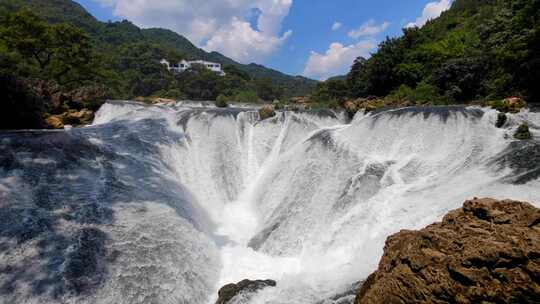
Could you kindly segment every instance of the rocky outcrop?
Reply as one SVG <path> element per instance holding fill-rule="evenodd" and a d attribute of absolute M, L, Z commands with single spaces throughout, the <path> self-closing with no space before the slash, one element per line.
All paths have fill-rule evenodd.
<path fill-rule="evenodd" d="M 518 113 L 524 108 L 528 105 L 526 103 L 522 98 L 518 97 L 510 97 L 503 100 L 492 101 L 488 103 L 488 105 L 502 113 Z"/>
<path fill-rule="evenodd" d="M 382 99 L 374 97 L 370 97 L 366 98 L 360 98 L 353 100 L 348 100 L 344 102 L 343 106 L 350 117 L 353 117 L 357 112 L 362 110 L 366 112 L 370 112 L 387 106 L 386 102 Z"/>
<path fill-rule="evenodd" d="M 265 105 L 258 110 L 259 114 L 260 120 L 264 120 L 275 116 L 276 114 L 272 106 L 270 105 Z"/>
<path fill-rule="evenodd" d="M 46 100 L 32 90 L 29 90 L 29 82 L 16 77 L 0 75 L 0 92 L 2 92 L 2 102 L 0 112 L 0 129 L 19 129 L 42 128 L 46 125 L 43 119 L 42 115 L 46 109 Z"/>
<path fill-rule="evenodd" d="M 83 109 L 79 111 L 71 109 L 61 114 L 48 116 L 45 120 L 48 126 L 54 129 L 60 129 L 67 125 L 74 126 L 82 126 L 91 124 L 94 118 L 95 114 L 94 112 L 88 109 Z"/>
<path fill-rule="evenodd" d="M 53 81 L 48 81 L 10 76 L 0 76 L 0 91 L 4 91 L 3 102 L 0 113 L 0 129 L 29 129 L 52 128 L 63 128 L 64 124 L 81 125 L 90 123 L 93 118 L 95 112 L 111 95 L 106 87 L 98 85 L 83 86 L 69 92 Z"/>
<path fill-rule="evenodd" d="M 112 98 L 112 94 L 108 88 L 102 85 L 86 85 L 88 86 L 83 86 L 71 91 L 67 95 L 68 99 L 66 103 L 70 108 L 79 110 L 83 109 L 87 109 L 93 111 L 97 111 L 106 100 Z"/>
<path fill-rule="evenodd" d="M 235 284 L 228 284 L 224 286 L 219 290 L 218 295 L 218 299 L 215 304 L 226 304 L 231 303 L 235 298 L 242 297 L 246 299 L 253 295 L 255 293 L 260 290 L 268 287 L 272 287 L 276 286 L 276 282 L 272 280 L 249 280 L 245 279 Z"/>
<path fill-rule="evenodd" d="M 311 102 L 311 101 L 309 97 L 305 97 L 301 96 L 303 97 L 294 97 L 290 98 L 290 102 L 296 104 L 306 104 Z"/>
<path fill-rule="evenodd" d="M 173 99 L 164 98 L 156 97 L 158 98 L 153 98 L 152 101 L 153 104 L 175 104 L 177 101 Z"/>
<path fill-rule="evenodd" d="M 499 201 L 491 199 L 475 199 L 465 202 L 463 208 L 448 213 L 441 223 L 433 224 L 419 231 L 402 231 L 388 238 L 384 250 L 384 254 L 376 272 L 369 276 L 359 292 L 355 301 L 356 304 L 385 303 L 540 303 L 540 210 L 527 203 L 512 201 Z"/>

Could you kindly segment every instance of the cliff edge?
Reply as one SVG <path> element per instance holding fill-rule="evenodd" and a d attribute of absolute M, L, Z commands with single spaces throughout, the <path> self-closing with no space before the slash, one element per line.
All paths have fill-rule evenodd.
<path fill-rule="evenodd" d="M 385 245 L 384 254 L 376 271 L 369 276 L 357 295 L 355 304 L 386 303 L 540 303 L 540 210 L 528 203 L 507 200 L 499 201 L 491 199 L 476 199 L 465 202 L 462 208 L 452 211 L 445 216 L 442 222 L 433 224 L 419 231 L 404 230 L 388 238 Z"/>

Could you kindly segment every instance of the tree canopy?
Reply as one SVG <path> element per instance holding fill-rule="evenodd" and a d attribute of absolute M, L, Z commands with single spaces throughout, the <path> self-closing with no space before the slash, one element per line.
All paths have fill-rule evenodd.
<path fill-rule="evenodd" d="M 380 44 L 378 50 L 369 59 L 357 58 L 343 83 L 348 88 L 340 96 L 324 93 L 335 84 L 320 85 L 316 95 L 328 98 L 350 98 L 367 97 L 373 95 L 381 97 L 388 96 L 402 98 L 423 103 L 427 99 L 432 103 L 462 103 L 484 99 L 501 98 L 513 95 L 521 96 L 532 102 L 540 101 L 540 90 L 537 84 L 540 74 L 540 0 L 511 0 L 507 1 L 487 0 L 455 0 L 450 10 L 420 28 L 407 28 L 403 30 L 403 35 L 397 38 L 388 38 Z"/>

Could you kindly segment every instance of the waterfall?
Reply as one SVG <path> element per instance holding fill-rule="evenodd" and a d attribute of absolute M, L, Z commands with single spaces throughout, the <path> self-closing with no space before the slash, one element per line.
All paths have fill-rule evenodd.
<path fill-rule="evenodd" d="M 220 286 L 245 279 L 274 279 L 279 283 L 237 303 L 351 303 L 353 296 L 335 297 L 366 277 L 376 268 L 386 237 L 402 229 L 418 229 L 430 224 L 471 197 L 509 198 L 540 203 L 540 115 L 526 111 L 511 115 L 504 129 L 495 128 L 497 111 L 475 107 L 443 107 L 395 109 L 366 114 L 360 113 L 349 123 L 342 114 L 329 111 L 283 112 L 261 122 L 256 111 L 249 108 L 220 109 L 185 103 L 174 106 L 149 106 L 132 102 L 109 102 L 100 109 L 92 126 L 62 131 L 28 131 L 0 133 L 0 217 L 9 219 L 0 225 L 0 303 L 214 303 Z M 523 121 L 530 125 L 535 141 L 515 141 L 511 135 Z"/>

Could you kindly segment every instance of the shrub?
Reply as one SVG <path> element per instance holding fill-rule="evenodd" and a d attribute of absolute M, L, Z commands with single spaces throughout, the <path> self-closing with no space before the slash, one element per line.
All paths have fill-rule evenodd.
<path fill-rule="evenodd" d="M 438 94 L 438 89 L 434 86 L 424 82 L 420 82 L 414 91 L 414 101 L 418 104 L 425 104 L 430 103 L 439 104 L 442 99 L 439 93 Z"/>
<path fill-rule="evenodd" d="M 166 91 L 163 95 L 164 98 L 177 99 L 185 99 L 185 94 L 178 89 L 173 89 Z"/>
<path fill-rule="evenodd" d="M 224 108 L 228 107 L 228 100 L 229 98 L 223 95 L 219 95 L 216 100 L 215 104 L 217 107 Z"/>
<path fill-rule="evenodd" d="M 249 103 L 258 102 L 259 100 L 259 98 L 256 92 L 254 91 L 249 90 L 245 91 L 241 91 L 236 94 L 234 98 L 235 101 L 245 103 Z"/>
<path fill-rule="evenodd" d="M 401 103 L 406 102 L 413 101 L 414 95 L 414 90 L 407 85 L 401 85 L 398 89 L 394 90 L 388 97 L 389 100 L 395 103 Z"/>
<path fill-rule="evenodd" d="M 426 104 L 443 104 L 447 103 L 445 98 L 439 94 L 438 89 L 434 86 L 425 82 L 421 82 L 414 89 L 406 85 L 401 85 L 398 89 L 393 91 L 386 99 L 392 103 L 402 104 L 405 103 L 412 103 L 421 105 Z"/>

